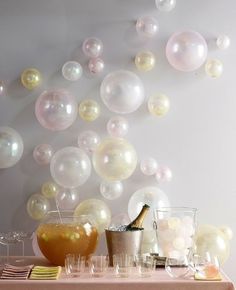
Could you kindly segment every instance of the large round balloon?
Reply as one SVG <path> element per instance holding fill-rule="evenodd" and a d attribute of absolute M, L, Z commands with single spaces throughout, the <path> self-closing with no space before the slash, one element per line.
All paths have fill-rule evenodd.
<path fill-rule="evenodd" d="M 166 56 L 170 64 L 176 69 L 180 71 L 193 71 L 199 68 L 205 61 L 207 57 L 208 47 L 207 49 L 207 44 L 205 40 L 202 35 L 197 32 L 193 31 L 184 31 L 182 32 L 178 32 L 173 34 L 169 39 L 167 43 L 166 50 Z"/>
<path fill-rule="evenodd" d="M 138 215 L 142 208 L 144 204 L 148 204 L 150 207 L 149 211 L 146 217 L 145 218 L 143 226 L 144 226 L 145 230 L 151 230 L 153 227 L 153 211 L 158 208 L 165 207 L 169 207 L 170 205 L 169 200 L 167 196 L 163 191 L 156 187 L 148 186 L 150 187 L 145 187 L 138 190 L 130 197 L 128 205 L 128 213 L 131 220 L 133 220 Z"/>
<path fill-rule="evenodd" d="M 67 129 L 74 122 L 77 117 L 78 110 L 77 109 L 77 103 L 75 97 L 70 93 L 63 89 L 59 89 L 61 90 L 56 90 L 44 91 L 38 98 L 35 105 L 35 111 L 36 117 L 40 124 L 45 128 L 54 131 L 58 131 Z"/>
<path fill-rule="evenodd" d="M 137 163 L 137 157 L 136 152 L 133 146 L 127 140 L 120 138 L 107 138 L 102 141 L 96 149 L 93 155 L 93 164 L 95 170 L 99 176 L 106 180 L 113 181 L 123 180 L 129 178 L 135 170 Z"/>
<path fill-rule="evenodd" d="M 58 150 L 53 156 L 50 163 L 50 169 L 52 177 L 56 183 L 63 187 L 68 188 L 74 188 L 79 186 L 85 183 L 89 177 L 91 172 L 91 165 L 90 160 L 86 153 L 82 150 L 76 147 L 65 147 L 65 148 Z"/>
<path fill-rule="evenodd" d="M 13 166 L 19 161 L 22 156 L 23 152 L 23 147 L 24 147 L 22 138 L 21 137 L 18 132 L 17 132 L 13 129 L 9 127 L 0 127 L 0 169 L 3 168 L 8 168 Z"/>
<path fill-rule="evenodd" d="M 87 199 L 80 203 L 76 208 L 74 212 L 75 217 L 76 216 L 83 215 L 88 215 L 92 217 L 95 221 L 97 225 L 98 232 L 100 233 L 104 232 L 104 229 L 108 227 L 110 223 L 111 219 L 111 213 L 109 208 L 106 203 L 101 200 L 97 199 Z"/>
<path fill-rule="evenodd" d="M 226 262 L 229 256 L 230 250 L 229 241 L 225 237 L 225 236 L 220 229 L 211 225 L 201 225 L 198 229 L 196 235 L 195 246 L 196 244 L 196 253 L 200 255 L 201 256 L 205 256 L 207 252 L 212 256 L 216 256 L 218 259 L 221 265 Z"/>
<path fill-rule="evenodd" d="M 100 88 L 100 94 L 103 101 L 110 111 L 121 114 L 131 113 L 138 109 L 143 102 L 145 96 L 144 87 L 142 82 L 138 76 L 132 72 L 124 70 L 119 70 L 111 73 L 106 76 L 103 81 Z"/>

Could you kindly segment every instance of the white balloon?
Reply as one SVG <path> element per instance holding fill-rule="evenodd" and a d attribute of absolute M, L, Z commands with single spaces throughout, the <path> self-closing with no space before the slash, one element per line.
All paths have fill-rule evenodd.
<path fill-rule="evenodd" d="M 0 127 L 0 169 L 8 168 L 13 166 L 21 159 L 23 152 L 24 145 L 23 142 L 22 138 L 17 131 L 9 127 Z"/>
<path fill-rule="evenodd" d="M 71 210 L 73 209 L 78 205 L 79 201 L 79 194 L 77 189 L 76 188 L 70 189 L 72 188 L 60 188 L 58 193 L 56 197 L 56 200 L 59 208 L 63 210 Z"/>
<path fill-rule="evenodd" d="M 157 8 L 161 11 L 168 12 L 175 8 L 176 4 L 176 0 L 157 0 L 155 1 L 156 3 Z"/>
<path fill-rule="evenodd" d="M 230 45 L 231 41 L 229 37 L 230 36 L 224 35 L 219 35 L 216 40 L 216 44 L 218 48 L 223 50 L 228 48 Z"/>
<path fill-rule="evenodd" d="M 139 18 L 136 23 L 136 29 L 139 35 L 146 37 L 153 37 L 157 34 L 159 30 L 159 26 L 157 21 L 156 18 L 149 16 L 145 16 Z"/>
<path fill-rule="evenodd" d="M 129 127 L 128 121 L 124 118 L 119 116 L 115 116 L 110 119 L 107 124 L 107 130 L 110 136 L 115 137 L 121 138 L 125 136 L 128 133 Z"/>
<path fill-rule="evenodd" d="M 111 73 L 106 76 L 103 81 L 100 88 L 100 94 L 103 101 L 110 111 L 120 114 L 126 114 L 131 113 L 135 111 L 140 107 L 144 100 L 145 95 L 144 88 L 143 84 L 141 80 L 137 75 L 132 72 L 124 70 L 119 70 Z"/>
<path fill-rule="evenodd" d="M 86 151 L 87 153 L 91 153 L 95 151 L 98 145 L 100 144 L 101 140 L 100 136 L 95 132 L 90 130 L 86 130 L 88 131 L 83 131 L 83 132 L 79 134 L 78 139 L 78 146 L 82 149 Z"/>
<path fill-rule="evenodd" d="M 103 197 L 109 200 L 113 200 L 118 198 L 122 195 L 123 191 L 123 186 L 122 182 L 118 181 L 117 181 L 110 182 L 105 180 L 101 182 L 100 187 L 100 192 Z"/>
<path fill-rule="evenodd" d="M 166 194 L 161 190 L 157 187 L 148 186 L 150 187 L 145 187 L 138 190 L 130 197 L 128 205 L 128 213 L 131 220 L 132 220 L 137 217 L 137 216 L 141 210 L 144 204 L 146 204 L 150 206 L 149 212 L 145 218 L 143 225 L 145 229 L 145 230 L 149 230 L 153 229 L 153 213 L 154 209 L 164 207 L 169 207 L 170 205 L 169 200 Z"/>
<path fill-rule="evenodd" d="M 158 164 L 156 160 L 154 158 L 150 157 L 142 160 L 141 160 L 140 164 L 140 168 L 143 174 L 146 175 L 150 176 L 155 174 L 157 170 L 158 166 Z"/>
<path fill-rule="evenodd" d="M 83 69 L 79 62 L 73 61 L 69 61 L 65 63 L 62 68 L 62 74 L 65 79 L 71 81 L 76 81 L 80 79 L 83 73 Z"/>

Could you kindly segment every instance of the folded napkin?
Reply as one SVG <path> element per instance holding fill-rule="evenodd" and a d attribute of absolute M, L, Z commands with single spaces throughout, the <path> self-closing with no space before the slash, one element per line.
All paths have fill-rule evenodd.
<path fill-rule="evenodd" d="M 54 280 L 59 278 L 62 268 L 61 266 L 50 267 L 40 266 L 35 266 L 32 270 L 29 279 L 42 280 Z"/>
<path fill-rule="evenodd" d="M 221 275 L 220 274 L 219 272 L 215 277 L 210 278 L 202 275 L 203 274 L 195 273 L 194 278 L 195 280 L 210 281 L 221 281 L 222 279 Z"/>
<path fill-rule="evenodd" d="M 3 279 L 20 280 L 26 280 L 28 277 L 33 267 L 33 265 L 21 266 L 15 266 L 8 264 L 5 265 L 0 278 Z"/>

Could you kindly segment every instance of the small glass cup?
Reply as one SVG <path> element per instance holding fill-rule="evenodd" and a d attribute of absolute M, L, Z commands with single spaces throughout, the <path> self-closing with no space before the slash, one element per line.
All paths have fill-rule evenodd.
<path fill-rule="evenodd" d="M 133 255 L 123 254 L 116 254 L 114 255 L 113 256 L 113 265 L 116 277 L 125 278 L 129 277 L 132 271 L 132 269 L 134 266 L 135 261 L 135 257 Z"/>
<path fill-rule="evenodd" d="M 154 257 L 146 254 L 147 255 L 143 254 L 135 256 L 135 260 L 137 271 L 139 276 L 143 278 L 147 277 L 151 277 L 153 273 L 155 270 L 156 263 Z"/>
<path fill-rule="evenodd" d="M 65 260 L 65 271 L 67 276 L 72 277 L 77 277 L 81 275 L 85 270 L 85 266 L 86 258 L 83 256 L 78 256 L 74 254 L 67 254 Z"/>
<path fill-rule="evenodd" d="M 102 256 L 91 256 L 89 260 L 89 271 L 92 277 L 94 277 L 98 278 L 104 276 L 107 270 L 108 266 L 108 257 L 106 256 L 100 255 Z"/>
<path fill-rule="evenodd" d="M 170 277 L 175 278 L 182 278 L 186 277 L 190 270 L 190 266 L 189 261 L 187 256 L 182 256 L 177 259 L 168 257 L 166 258 L 165 267 L 166 272 L 168 273 Z"/>
<path fill-rule="evenodd" d="M 213 279 L 217 277 L 219 275 L 220 271 L 220 265 L 218 259 L 218 257 L 214 255 L 212 255 L 208 252 L 206 252 L 205 255 L 201 255 L 195 254 L 193 256 L 193 264 L 195 273 L 199 278 L 206 279 Z"/>

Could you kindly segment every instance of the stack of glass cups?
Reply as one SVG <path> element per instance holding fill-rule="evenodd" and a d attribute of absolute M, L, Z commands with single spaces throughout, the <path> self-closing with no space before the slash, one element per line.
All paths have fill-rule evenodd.
<path fill-rule="evenodd" d="M 171 258 L 178 260 L 184 257 L 189 257 L 193 250 L 194 242 L 194 238 L 196 227 L 196 215 L 197 209 L 193 208 L 183 207 L 170 207 L 168 208 L 159 208 L 154 211 L 154 227 L 156 230 L 158 245 L 158 249 L 159 255 L 164 257 Z"/>

